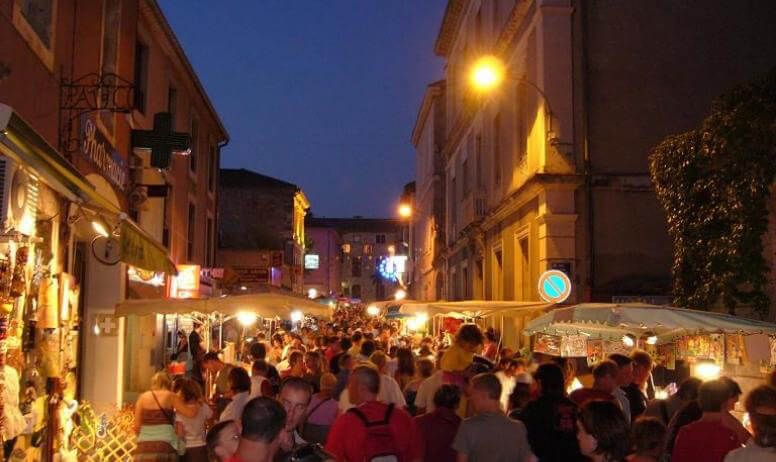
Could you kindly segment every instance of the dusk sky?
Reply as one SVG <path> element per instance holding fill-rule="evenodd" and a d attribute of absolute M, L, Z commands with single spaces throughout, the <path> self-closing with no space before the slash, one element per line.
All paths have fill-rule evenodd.
<path fill-rule="evenodd" d="M 414 150 L 409 139 L 426 84 L 443 77 L 443 61 L 433 54 L 433 45 L 447 1 L 443 0 L 275 0 L 214 2 L 203 0 L 162 0 L 160 4 L 229 132 L 232 141 L 223 152 L 221 167 L 250 169 L 297 184 L 307 193 L 315 216 L 393 216 L 404 183 L 414 180 Z"/>

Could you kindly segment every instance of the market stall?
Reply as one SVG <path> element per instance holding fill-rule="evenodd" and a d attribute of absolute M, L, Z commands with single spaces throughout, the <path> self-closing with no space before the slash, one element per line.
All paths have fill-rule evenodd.
<path fill-rule="evenodd" d="M 529 322 L 524 331 L 528 335 L 533 335 L 533 351 L 550 355 L 569 357 L 586 357 L 589 365 L 593 365 L 612 353 L 628 353 L 636 347 L 652 353 L 659 370 L 665 370 L 668 377 L 681 378 L 678 370 L 707 379 L 723 374 L 736 378 L 746 390 L 748 384 L 760 381 L 763 375 L 776 365 L 776 324 L 714 312 L 641 304 L 582 304 L 551 311 Z"/>

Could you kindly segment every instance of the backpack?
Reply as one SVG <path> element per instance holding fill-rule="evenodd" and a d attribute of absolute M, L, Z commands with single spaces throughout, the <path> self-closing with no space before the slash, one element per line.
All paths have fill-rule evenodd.
<path fill-rule="evenodd" d="M 356 408 L 352 408 L 347 411 L 360 419 L 366 429 L 366 437 L 363 443 L 365 457 L 365 461 L 372 462 L 399 462 L 398 449 L 389 424 L 392 413 L 394 409 L 394 404 L 392 403 L 387 406 L 384 418 L 380 421 L 370 422 L 362 411 Z"/>

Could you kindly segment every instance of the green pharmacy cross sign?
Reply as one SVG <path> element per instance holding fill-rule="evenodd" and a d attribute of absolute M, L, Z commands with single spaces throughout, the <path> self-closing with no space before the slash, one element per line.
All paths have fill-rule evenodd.
<path fill-rule="evenodd" d="M 175 132 L 173 131 L 171 114 L 165 112 L 155 114 L 154 119 L 154 125 L 152 130 L 132 130 L 132 148 L 151 149 L 151 166 L 156 168 L 163 169 L 169 168 L 173 152 L 185 152 L 189 150 L 191 145 L 191 137 L 188 133 Z"/>

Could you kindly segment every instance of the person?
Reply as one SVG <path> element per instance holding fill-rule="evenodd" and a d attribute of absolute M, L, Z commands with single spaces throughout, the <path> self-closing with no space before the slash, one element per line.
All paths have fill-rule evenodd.
<path fill-rule="evenodd" d="M 179 395 L 171 391 L 172 385 L 169 375 L 165 372 L 157 372 L 152 376 L 150 390 L 141 394 L 136 401 L 135 408 L 134 430 L 137 436 L 137 444 L 132 458 L 137 461 L 177 461 L 179 453 L 184 450 L 174 428 L 176 412 L 186 417 L 194 417 L 199 410 L 199 406 L 187 404 Z"/>
<path fill-rule="evenodd" d="M 494 373 L 499 380 L 502 386 L 502 394 L 500 400 L 502 408 L 505 412 L 509 410 L 509 398 L 516 384 L 516 378 L 515 376 L 517 368 L 517 362 L 511 358 L 501 358 L 499 361 L 498 370 Z"/>
<path fill-rule="evenodd" d="M 616 363 L 610 360 L 604 360 L 595 366 L 593 371 L 594 382 L 592 388 L 581 388 L 574 391 L 569 395 L 569 399 L 574 402 L 577 406 L 582 406 L 589 401 L 594 400 L 600 400 L 611 401 L 619 404 L 613 394 L 614 391 L 617 387 L 617 377 L 619 369 Z"/>
<path fill-rule="evenodd" d="M 396 353 L 397 365 L 395 373 L 391 374 L 399 385 L 402 390 L 405 390 L 408 384 L 414 380 L 416 371 L 414 357 L 411 349 L 407 348 L 398 348 Z"/>
<path fill-rule="evenodd" d="M 619 406 L 614 401 L 601 401 L 593 400 L 585 404 L 581 409 L 579 418 L 577 422 L 578 430 L 577 437 L 582 454 L 594 462 L 620 462 L 625 460 L 629 450 L 629 427 Z"/>
<path fill-rule="evenodd" d="M 698 389 L 701 383 L 700 379 L 694 377 L 690 377 L 681 382 L 676 393 L 664 400 L 658 399 L 654 399 L 649 402 L 643 416 L 654 417 L 660 420 L 664 425 L 668 426 L 676 413 L 687 403 L 696 399 L 698 394 Z"/>
<path fill-rule="evenodd" d="M 270 365 L 264 360 L 255 360 L 251 367 L 251 382 L 250 399 L 261 396 L 268 397 L 274 397 L 274 392 L 273 387 L 270 381 L 267 377 L 269 373 L 269 369 Z"/>
<path fill-rule="evenodd" d="M 239 421 L 242 411 L 246 404 L 250 399 L 251 387 L 252 383 L 250 377 L 244 369 L 240 367 L 234 367 L 229 372 L 228 381 L 229 393 L 231 400 L 226 406 L 220 416 L 218 421 L 232 420 Z"/>
<path fill-rule="evenodd" d="M 703 413 L 697 399 L 688 402 L 683 407 L 679 409 L 669 423 L 667 430 L 665 449 L 665 453 L 668 455 L 672 454 L 676 439 L 680 430 L 685 426 L 700 419 Z"/>
<path fill-rule="evenodd" d="M 376 343 L 372 340 L 366 339 L 361 342 L 359 353 L 355 357 L 356 361 L 359 362 L 368 361 L 373 353 L 376 351 Z"/>
<path fill-rule="evenodd" d="M 278 400 L 284 408 L 286 412 L 286 422 L 280 437 L 281 449 L 283 453 L 290 453 L 297 447 L 307 443 L 298 431 L 303 422 L 306 411 L 308 409 L 312 396 L 312 386 L 300 377 L 289 377 L 282 382 Z"/>
<path fill-rule="evenodd" d="M 178 330 L 176 335 L 177 337 L 177 341 L 174 353 L 172 354 L 170 360 L 175 361 L 187 363 L 189 358 L 189 353 L 188 340 L 186 335 L 183 330 Z"/>
<path fill-rule="evenodd" d="M 192 378 L 198 382 L 204 389 L 205 383 L 202 366 L 202 361 L 205 354 L 205 350 L 202 346 L 202 339 L 201 335 L 202 323 L 194 319 L 192 330 L 188 337 L 189 356 L 192 365 L 190 373 Z"/>
<path fill-rule="evenodd" d="M 398 384 L 394 378 L 385 373 L 387 359 L 385 354 L 381 351 L 377 351 L 372 354 L 370 361 L 376 368 L 380 375 L 381 384 L 378 396 L 378 401 L 395 405 L 402 408 L 406 408 L 406 401 L 402 392 Z M 344 412 L 353 407 L 354 403 L 351 401 L 349 393 L 350 388 L 348 386 L 342 393 L 339 398 L 339 402 L 338 406 L 340 411 Z"/>
<path fill-rule="evenodd" d="M 337 416 L 338 412 L 337 401 L 333 395 L 333 391 L 336 384 L 336 377 L 330 373 L 324 373 L 321 377 L 319 385 L 319 392 L 313 395 L 305 413 L 304 422 L 302 426 L 302 436 L 304 440 L 312 443 L 325 444 L 326 438 L 329 432 L 330 428 Z"/>
<path fill-rule="evenodd" d="M 465 372 L 468 367 L 472 363 L 475 352 L 480 349 L 483 342 L 483 335 L 479 328 L 474 324 L 464 324 L 459 329 L 456 335 L 454 344 L 444 352 L 440 364 L 441 371 L 444 371 L 443 378 L 443 383 L 448 383 L 456 385 L 463 389 L 465 382 Z"/>
<path fill-rule="evenodd" d="M 265 344 L 261 342 L 254 342 L 250 348 L 250 354 L 253 361 L 262 360 L 266 362 L 268 370 L 266 376 L 272 386 L 272 396 L 275 396 L 279 390 L 280 382 L 280 375 L 276 367 L 267 360 L 267 348 Z"/>
<path fill-rule="evenodd" d="M 495 330 L 491 327 L 489 327 L 484 334 L 484 338 L 482 356 L 492 362 L 495 362 L 498 352 L 498 346 L 499 342 Z"/>
<path fill-rule="evenodd" d="M 563 372 L 564 376 L 564 381 L 566 393 L 569 394 L 577 389 L 583 388 L 581 381 L 576 376 L 576 370 L 577 372 L 576 364 L 573 358 L 563 357 L 552 357 L 551 361 L 559 366 Z"/>
<path fill-rule="evenodd" d="M 305 372 L 302 378 L 312 386 L 314 394 L 320 392 L 320 382 L 323 371 L 322 369 L 321 354 L 317 351 L 309 351 L 305 354 L 304 361 Z"/>
<path fill-rule="evenodd" d="M 299 378 L 303 377 L 305 373 L 304 359 L 304 355 L 301 351 L 293 350 L 289 352 L 288 361 L 288 368 L 281 373 L 281 380 L 291 377 L 295 377 Z"/>
<path fill-rule="evenodd" d="M 630 402 L 624 388 L 632 382 L 633 378 L 633 360 L 628 356 L 619 353 L 609 354 L 608 359 L 613 361 L 618 365 L 617 386 L 613 393 L 614 396 L 617 400 L 626 419 L 626 421 L 630 423 L 632 419 L 630 407 Z"/>
<path fill-rule="evenodd" d="M 280 435 L 284 427 L 286 419 L 286 413 L 283 407 L 276 401 L 269 398 L 259 397 L 251 400 L 246 404 L 241 416 L 241 430 L 240 437 L 235 454 L 226 462 L 269 462 L 273 460 L 280 447 Z"/>
<path fill-rule="evenodd" d="M 659 418 L 642 416 L 635 421 L 631 429 L 630 441 L 633 453 L 626 458 L 627 462 L 661 462 L 663 459 L 663 453 L 665 446 L 666 430 L 666 426 Z"/>
<path fill-rule="evenodd" d="M 776 388 L 764 384 L 750 391 L 745 402 L 745 408 L 749 415 L 754 436 L 743 448 L 735 449 L 726 455 L 724 462 L 776 462 Z"/>
<path fill-rule="evenodd" d="M 738 419 L 734 417 L 731 413 L 735 408 L 736 403 L 739 401 L 742 391 L 737 382 L 730 378 L 724 376 L 719 378 L 728 386 L 729 392 L 729 396 L 723 407 L 722 418 L 722 423 L 735 432 L 737 436 L 740 445 L 744 445 L 750 440 L 752 435 L 749 432 Z"/>
<path fill-rule="evenodd" d="M 339 363 L 337 377 L 337 384 L 334 391 L 335 395 L 338 399 L 347 387 L 349 376 L 354 366 L 354 361 L 349 353 L 344 353 L 336 357 Z"/>
<path fill-rule="evenodd" d="M 462 422 L 456 435 L 452 446 L 458 454 L 458 462 L 487 460 L 496 462 L 527 461 L 534 459 L 527 439 L 526 428 L 522 422 L 508 418 L 504 413 L 501 406 L 501 383 L 494 373 L 485 373 L 474 376 L 470 381 L 469 396 L 474 415 Z"/>
<path fill-rule="evenodd" d="M 531 399 L 531 383 L 526 381 L 523 377 L 518 377 L 513 390 L 509 397 L 509 417 L 515 419 L 519 419 L 523 409 Z"/>
<path fill-rule="evenodd" d="M 631 358 L 633 361 L 633 378 L 630 384 L 623 388 L 628 398 L 631 417 L 634 420 L 645 412 L 648 400 L 647 391 L 647 387 L 653 363 L 651 357 L 646 351 L 636 350 L 631 353 Z"/>
<path fill-rule="evenodd" d="M 333 356 L 329 362 L 329 371 L 338 376 L 340 372 L 340 367 L 341 357 L 347 354 L 349 358 L 350 356 L 348 352 L 352 345 L 352 344 L 349 338 L 346 337 L 339 340 L 340 347 L 340 352 Z"/>
<path fill-rule="evenodd" d="M 457 452 L 451 447 L 460 426 L 462 419 L 456 414 L 460 401 L 460 391 L 457 386 L 449 385 L 441 385 L 434 395 L 435 409 L 431 412 L 415 417 L 415 422 L 424 444 L 424 461 L 455 462 L 457 457 Z"/>
<path fill-rule="evenodd" d="M 4 460 L 8 460 L 13 450 L 16 441 L 19 435 L 23 432 L 27 425 L 19 406 L 20 388 L 20 379 L 18 371 L 7 363 L 7 354 L 8 346 L 6 341 L 0 341 L 0 397 L 2 404 L 2 431 Z"/>
<path fill-rule="evenodd" d="M 444 354 L 444 350 L 437 351 L 436 370 L 431 376 L 421 382 L 418 388 L 414 403 L 417 416 L 426 412 L 433 412 L 435 406 L 433 402 L 433 397 L 436 391 L 443 383 L 443 371 L 438 367 Z"/>
<path fill-rule="evenodd" d="M 210 459 L 216 460 L 220 462 L 225 462 L 233 456 L 237 449 L 240 437 L 240 427 L 235 421 L 229 420 L 216 423 L 208 431 L 205 439 Z"/>
<path fill-rule="evenodd" d="M 349 379 L 348 386 L 349 394 L 355 406 L 338 417 L 331 428 L 325 449 L 339 460 L 356 461 L 372 460 L 375 456 L 394 456 L 400 462 L 412 462 L 422 460 L 423 453 L 422 444 L 415 423 L 408 413 L 392 404 L 386 404 L 378 401 L 377 397 L 380 391 L 381 377 L 376 368 L 362 364 L 354 369 Z"/>
<path fill-rule="evenodd" d="M 581 455 L 576 435 L 577 406 L 566 397 L 565 384 L 563 372 L 557 364 L 547 363 L 539 366 L 535 374 L 534 379 L 537 387 L 538 397 L 526 404 L 519 417 L 526 427 L 527 431 L 527 436 L 533 452 L 540 461 L 580 461 L 585 459 Z"/>
<path fill-rule="evenodd" d="M 421 358 L 418 362 L 418 377 L 407 384 L 403 390 L 408 412 L 414 416 L 419 414 L 419 410 L 416 403 L 417 395 L 419 391 L 421 384 L 433 374 L 434 370 L 434 365 L 433 361 L 427 358 Z"/>
<path fill-rule="evenodd" d="M 283 335 L 279 332 L 277 332 L 271 336 L 271 346 L 269 354 L 269 360 L 270 364 L 276 365 L 280 363 L 283 359 L 283 354 L 284 346 Z"/>
<path fill-rule="evenodd" d="M 187 417 L 181 414 L 176 415 L 176 419 L 177 433 L 184 435 L 186 449 L 182 459 L 183 462 L 208 462 L 208 454 L 204 438 L 205 432 L 205 424 L 213 415 L 213 411 L 204 401 L 201 388 L 195 380 L 187 378 L 180 378 L 173 383 L 173 392 L 180 394 L 184 402 L 188 405 L 197 407 L 197 413 L 192 417 Z"/>
<path fill-rule="evenodd" d="M 701 460 L 709 462 L 721 462 L 727 453 L 740 446 L 736 433 L 722 422 L 725 403 L 728 401 L 730 393 L 729 385 L 724 381 L 720 380 L 705 381 L 700 387 L 698 400 L 703 414 L 700 419 L 685 426 L 679 430 L 673 449 L 671 460 L 675 462 L 685 462 Z"/>
<path fill-rule="evenodd" d="M 363 341 L 363 336 L 361 330 L 354 332 L 351 338 L 352 345 L 349 350 L 344 350 L 353 357 L 357 357 L 360 353 L 361 349 L 361 345 Z"/>
<path fill-rule="evenodd" d="M 215 386 L 213 397 L 216 404 L 216 413 L 220 414 L 229 402 L 228 396 L 230 392 L 229 383 L 228 381 L 231 370 L 235 368 L 233 365 L 224 363 L 216 352 L 208 352 L 202 357 L 201 364 L 202 370 L 215 376 L 213 382 Z M 206 397 L 209 396 L 206 392 Z"/>

